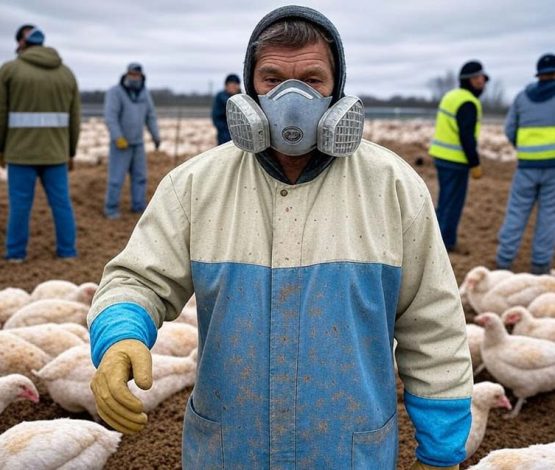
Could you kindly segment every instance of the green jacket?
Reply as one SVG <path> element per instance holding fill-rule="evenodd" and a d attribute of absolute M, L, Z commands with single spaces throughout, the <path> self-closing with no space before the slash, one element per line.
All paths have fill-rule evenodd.
<path fill-rule="evenodd" d="M 0 69 L 0 150 L 6 162 L 18 164 L 58 164 L 67 162 L 69 157 L 75 156 L 79 133 L 80 121 L 80 100 L 77 82 L 69 68 L 62 64 L 62 60 L 54 48 L 40 46 L 34 46 L 25 50 L 15 59 L 4 64 Z"/>

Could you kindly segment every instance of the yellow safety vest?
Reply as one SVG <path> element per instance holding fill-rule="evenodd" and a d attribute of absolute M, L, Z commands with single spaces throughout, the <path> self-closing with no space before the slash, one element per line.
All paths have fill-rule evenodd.
<path fill-rule="evenodd" d="M 517 158 L 523 160 L 545 160 L 555 158 L 555 126 L 543 126 L 539 127 L 520 127 L 517 132 Z"/>
<path fill-rule="evenodd" d="M 481 124 L 482 112 L 481 102 L 469 91 L 461 88 L 457 88 L 446 93 L 440 102 L 436 120 L 435 132 L 429 152 L 433 157 L 446 160 L 453 162 L 467 164 L 468 160 L 461 145 L 456 115 L 460 106 L 467 102 L 473 102 L 477 109 L 477 121 L 475 131 L 475 137 L 478 139 Z"/>

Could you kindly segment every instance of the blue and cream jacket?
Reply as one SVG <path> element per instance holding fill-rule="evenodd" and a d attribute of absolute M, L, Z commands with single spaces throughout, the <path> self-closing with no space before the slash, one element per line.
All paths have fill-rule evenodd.
<path fill-rule="evenodd" d="M 364 140 L 354 155 L 338 159 L 310 182 L 292 185 L 273 179 L 253 156 L 228 143 L 204 153 L 173 170 L 163 179 L 124 250 L 107 265 L 89 316 L 93 361 L 97 366 L 108 346 L 124 338 L 137 338 L 152 347 L 161 323 L 175 319 L 190 296 L 196 293 L 199 331 L 199 359 L 196 385 L 187 406 L 183 438 L 183 467 L 190 469 L 224 468 L 291 469 L 395 469 L 397 452 L 396 382 L 393 343 L 397 339 L 396 357 L 399 374 L 405 386 L 405 405 L 416 429 L 417 457 L 429 465 L 449 466 L 463 461 L 470 424 L 471 366 L 463 314 L 455 278 L 439 232 L 430 195 L 424 183 L 403 159 L 379 146 Z"/>

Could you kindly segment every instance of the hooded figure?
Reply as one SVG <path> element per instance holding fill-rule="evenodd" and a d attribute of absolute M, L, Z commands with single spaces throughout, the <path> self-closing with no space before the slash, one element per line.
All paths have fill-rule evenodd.
<path fill-rule="evenodd" d="M 41 30 L 31 25 L 23 25 L 16 33 L 18 58 L 4 64 L 0 70 L 0 164 L 8 163 L 9 197 L 9 212 L 6 242 L 6 257 L 14 262 L 26 259 L 29 230 L 29 219 L 33 202 L 35 183 L 38 177 L 45 189 L 53 213 L 56 230 L 56 252 L 58 257 L 71 258 L 77 256 L 75 222 L 68 188 L 68 171 L 72 166 L 72 160 L 76 153 L 80 124 L 80 98 L 77 82 L 71 70 L 65 65 L 55 49 L 43 45 L 45 35 Z"/>
<path fill-rule="evenodd" d="M 174 169 L 161 183 L 125 249 L 108 264 L 88 317 L 93 361 L 98 368 L 92 383 L 100 416 L 117 429 L 130 433 L 141 430 L 147 422 L 140 403 L 120 386 L 128 380 L 131 362 L 136 384 L 148 389 L 152 379 L 149 351 L 163 322 L 175 319 L 190 296 L 196 293 L 199 335 L 197 380 L 185 413 L 182 455 L 184 468 L 326 468 L 395 469 L 397 452 L 397 400 L 393 353 L 394 337 L 399 373 L 405 385 L 405 404 L 416 428 L 418 468 L 426 464 L 453 468 L 466 457 L 464 447 L 470 426 L 471 364 L 458 288 L 436 224 L 432 202 L 424 183 L 399 156 L 360 137 L 362 112 L 358 98 L 343 96 L 345 69 L 341 39 L 330 21 L 311 8 L 291 6 L 272 11 L 255 29 L 247 50 L 244 80 L 246 94 L 229 98 L 227 114 L 233 141 L 216 147 Z"/>
<path fill-rule="evenodd" d="M 537 202 L 538 208 L 532 249 L 531 272 L 535 274 L 549 274 L 555 250 L 555 167 L 555 54 L 545 54 L 537 61 L 537 80 L 518 94 L 509 110 L 505 126 L 505 132 L 508 139 L 516 148 L 518 165 L 513 181 L 504 222 L 498 236 L 499 242 L 496 259 L 497 265 L 502 269 L 509 269 L 518 252 L 521 240 L 531 212 Z"/>
<path fill-rule="evenodd" d="M 120 217 L 119 205 L 121 189 L 128 173 L 131 179 L 131 211 L 137 213 L 143 212 L 146 206 L 147 170 L 147 161 L 144 146 L 143 131 L 146 124 L 157 150 L 160 144 L 160 139 L 155 108 L 150 94 L 145 85 L 146 79 L 141 64 L 133 62 L 128 65 L 127 71 L 121 78 L 119 84 L 109 89 L 106 94 L 104 115 L 110 135 L 110 146 L 108 176 L 108 181 L 105 199 L 104 212 L 107 219 L 116 219 Z"/>

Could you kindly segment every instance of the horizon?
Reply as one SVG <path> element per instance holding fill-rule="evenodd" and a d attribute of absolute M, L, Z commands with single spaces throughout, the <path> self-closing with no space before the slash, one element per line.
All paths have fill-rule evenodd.
<path fill-rule="evenodd" d="M 213 94 L 223 87 L 223 78 L 230 72 L 241 74 L 244 53 L 251 31 L 263 15 L 286 2 L 263 0 L 254 5 L 244 0 L 228 3 L 218 0 L 203 4 L 189 1 L 161 0 L 156 4 L 123 0 L 115 4 L 104 0 L 83 4 L 71 1 L 5 0 L 0 7 L 0 58 L 2 62 L 14 58 L 14 31 L 23 23 L 37 24 L 46 34 L 45 45 L 57 48 L 65 62 L 74 72 L 83 91 L 105 90 L 116 83 L 130 61 L 143 63 L 149 89 L 171 89 L 177 93 Z M 544 53 L 553 51 L 550 16 L 543 13 L 553 8 L 550 0 L 534 0 L 525 4 L 516 0 L 468 1 L 464 8 L 453 0 L 442 2 L 424 0 L 408 3 L 402 0 L 394 0 L 386 4 L 372 4 L 360 1 L 346 1 L 339 6 L 331 0 L 300 2 L 318 9 L 336 25 L 344 43 L 347 62 L 347 93 L 387 99 L 395 95 L 430 98 L 429 80 L 450 71 L 457 73 L 463 62 L 478 58 L 494 82 L 501 82 L 507 101 L 511 101 L 515 94 L 534 79 L 536 60 Z"/>

